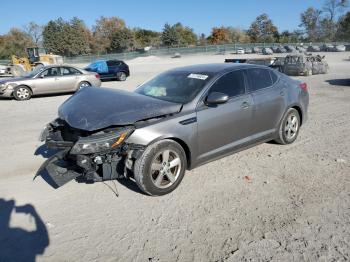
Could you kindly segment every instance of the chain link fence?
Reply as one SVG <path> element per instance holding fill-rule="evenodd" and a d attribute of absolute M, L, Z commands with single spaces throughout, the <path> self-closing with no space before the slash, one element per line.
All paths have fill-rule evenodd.
<path fill-rule="evenodd" d="M 155 56 L 173 56 L 176 52 L 183 56 L 184 55 L 191 55 L 207 53 L 210 54 L 219 54 L 232 53 L 236 52 L 238 48 L 248 48 L 259 47 L 261 48 L 266 47 L 270 47 L 283 45 L 288 45 L 297 46 L 301 43 L 287 43 L 283 44 L 279 43 L 238 43 L 236 44 L 210 45 L 190 47 L 168 48 L 155 48 L 148 51 L 115 53 L 105 54 L 84 55 L 72 57 L 64 57 L 64 63 L 69 64 L 87 64 L 91 62 L 96 60 L 111 59 L 128 60 L 133 59 L 138 57 Z M 346 45 L 347 49 L 345 50 L 350 51 L 350 44 L 337 42 L 338 43 L 330 43 L 334 45 L 337 44 L 342 44 Z M 11 60 L 0 60 L 0 65 L 4 65 L 8 64 Z M 326 43 L 312 43 L 313 45 L 321 46 Z M 308 43 L 303 46 L 309 46 L 310 44 Z"/>
<path fill-rule="evenodd" d="M 248 43 L 246 44 L 239 43 L 235 44 L 210 45 L 190 47 L 168 48 L 163 48 L 151 49 L 148 51 L 116 53 L 105 54 L 97 55 L 85 55 L 73 57 L 64 57 L 64 62 L 68 64 L 72 64 L 89 63 L 96 60 L 109 59 L 130 60 L 138 57 L 153 56 L 166 56 L 170 57 L 178 53 L 181 55 L 191 55 L 207 53 L 212 54 L 216 54 L 235 53 L 238 48 L 245 48 L 261 47 L 259 48 L 278 46 L 283 45 L 300 46 L 300 43 L 288 43 L 284 44 L 278 43 Z M 342 44 L 347 45 L 347 51 L 350 51 L 350 47 L 349 43 L 342 43 L 338 42 L 336 43 L 332 43 L 333 45 L 338 44 Z M 321 46 L 326 43 L 312 43 L 313 45 Z M 309 43 L 302 46 L 307 46 L 311 45 Z"/>

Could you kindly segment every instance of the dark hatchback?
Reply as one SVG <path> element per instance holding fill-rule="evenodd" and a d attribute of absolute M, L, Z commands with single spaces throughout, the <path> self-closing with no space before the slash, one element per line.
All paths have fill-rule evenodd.
<path fill-rule="evenodd" d="M 99 60 L 101 61 L 96 61 L 90 64 L 85 68 L 83 68 L 87 71 L 95 72 L 99 74 L 101 80 L 107 80 L 116 79 L 120 81 L 125 81 L 127 77 L 131 76 L 130 75 L 130 72 L 129 67 L 126 63 L 120 60 Z"/>

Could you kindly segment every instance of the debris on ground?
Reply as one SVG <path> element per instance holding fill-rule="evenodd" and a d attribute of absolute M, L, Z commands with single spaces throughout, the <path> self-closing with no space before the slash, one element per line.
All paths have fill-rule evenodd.
<path fill-rule="evenodd" d="M 253 182 L 252 181 L 252 178 L 249 176 L 244 176 L 244 180 L 249 183 Z"/>

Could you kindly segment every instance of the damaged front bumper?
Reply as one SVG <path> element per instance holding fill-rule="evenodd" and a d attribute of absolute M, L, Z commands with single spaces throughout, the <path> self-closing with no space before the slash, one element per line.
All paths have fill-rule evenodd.
<path fill-rule="evenodd" d="M 51 149 L 61 150 L 45 161 L 37 173 L 37 175 L 45 170 L 50 184 L 55 188 L 59 187 L 74 179 L 80 182 L 90 183 L 123 178 L 129 173 L 133 166 L 133 161 L 142 150 L 142 148 L 125 143 L 124 138 L 122 143 L 110 150 L 104 150 L 100 152 L 95 152 L 80 154 L 75 152 L 77 145 L 84 148 L 85 144 L 81 145 L 82 141 L 88 145 L 88 141 L 100 141 L 99 135 L 92 134 L 90 137 L 86 133 L 82 134 L 75 134 L 71 130 L 67 131 L 61 124 L 51 123 L 41 132 L 40 140 L 45 142 L 47 147 Z M 67 141 L 66 137 L 78 139 L 76 141 Z M 128 135 L 134 130 L 128 129 Z M 125 127 L 119 129 L 122 131 L 126 130 Z M 116 141 L 119 141 L 118 137 L 116 135 Z M 84 137 L 79 136 L 84 135 Z"/>

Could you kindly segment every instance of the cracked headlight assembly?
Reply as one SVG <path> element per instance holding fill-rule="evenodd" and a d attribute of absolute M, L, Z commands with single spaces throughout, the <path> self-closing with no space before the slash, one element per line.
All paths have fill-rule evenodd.
<path fill-rule="evenodd" d="M 75 143 L 70 152 L 72 154 L 86 154 L 97 153 L 101 152 L 108 151 L 118 148 L 118 146 L 124 142 L 126 138 L 131 134 L 131 130 L 125 130 L 121 132 L 115 132 L 107 134 L 91 136 L 85 138 L 81 138 Z"/>

